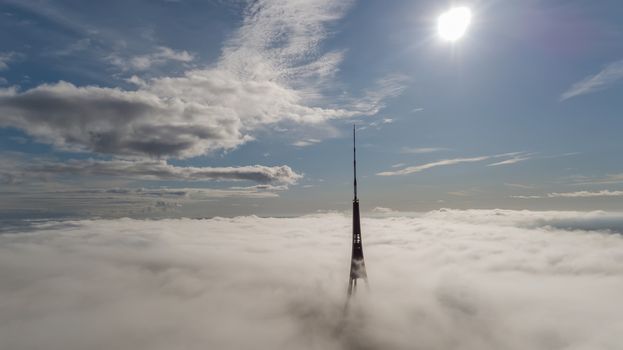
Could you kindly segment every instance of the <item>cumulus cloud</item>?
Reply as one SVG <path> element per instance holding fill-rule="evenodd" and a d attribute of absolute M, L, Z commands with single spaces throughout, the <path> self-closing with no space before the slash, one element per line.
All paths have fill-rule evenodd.
<path fill-rule="evenodd" d="M 623 79 L 623 59 L 609 64 L 597 74 L 589 76 L 582 80 L 574 84 L 560 96 L 560 100 L 563 101 L 575 97 L 606 89 Z"/>
<path fill-rule="evenodd" d="M 363 239 L 371 291 L 361 290 L 344 313 L 350 242 L 350 218 L 335 213 L 295 218 L 238 217 L 203 220 L 104 220 L 31 223 L 0 235 L 0 310 L 0 338 L 5 347 L 16 350 L 40 348 L 69 350 L 91 348 L 138 349 L 276 349 L 481 349 L 617 349 L 623 324 L 620 291 L 623 287 L 622 236 L 577 226 L 608 220 L 623 228 L 623 215 L 612 213 L 481 211 L 444 210 L 410 217 L 388 217 L 363 220 Z M 565 229 L 550 224 L 566 220 Z"/>
<path fill-rule="evenodd" d="M 91 86 L 76 86 L 67 82 L 43 85 L 24 91 L 5 89 L 0 91 L 0 126 L 20 128 L 40 141 L 52 144 L 61 149 L 82 150 L 114 155 L 186 158 L 221 150 L 230 150 L 251 139 L 253 131 L 265 125 L 286 121 L 297 123 L 321 123 L 334 119 L 377 113 L 384 105 L 383 100 L 398 95 L 404 88 L 404 77 L 392 76 L 379 80 L 376 88 L 368 91 L 360 98 L 342 101 L 339 106 L 323 101 L 325 82 L 333 75 L 343 56 L 342 52 L 322 52 L 318 46 L 330 34 L 329 26 L 343 16 L 351 1 L 326 0 L 309 2 L 297 2 L 278 0 L 263 0 L 251 3 L 244 13 L 242 25 L 224 44 L 221 56 L 215 64 L 202 68 L 191 69 L 176 77 L 161 77 L 145 80 L 135 77 L 130 80 L 138 85 L 136 90 Z M 157 52 L 129 63 L 137 68 L 145 68 L 160 60 L 190 61 L 193 57 L 188 53 L 161 48 Z"/>
<path fill-rule="evenodd" d="M 62 82 L 56 84 L 42 85 L 24 92 L 8 89 L 0 92 L 0 126 L 11 126 L 25 130 L 39 141 L 52 144 L 61 149 L 84 150 L 117 155 L 144 155 L 161 157 L 172 156 L 184 157 L 201 154 L 210 150 L 234 147 L 250 138 L 240 133 L 240 120 L 231 117 L 220 107 L 188 103 L 178 98 L 165 99 L 146 91 L 125 91 L 118 89 L 94 87 L 77 87 L 70 83 Z M 200 119 L 210 116 L 205 120 Z"/>

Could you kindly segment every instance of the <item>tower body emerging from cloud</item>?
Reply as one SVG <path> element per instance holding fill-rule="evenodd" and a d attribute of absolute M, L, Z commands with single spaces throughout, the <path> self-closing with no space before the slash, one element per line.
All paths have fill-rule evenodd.
<path fill-rule="evenodd" d="M 364 279 L 367 284 L 367 276 L 364 259 L 361 235 L 359 201 L 357 195 L 356 159 L 356 145 L 355 126 L 353 126 L 353 159 L 354 181 L 353 213 L 353 225 L 352 248 L 351 266 L 349 279 L 348 294 L 349 297 L 356 291 L 358 279 Z"/>

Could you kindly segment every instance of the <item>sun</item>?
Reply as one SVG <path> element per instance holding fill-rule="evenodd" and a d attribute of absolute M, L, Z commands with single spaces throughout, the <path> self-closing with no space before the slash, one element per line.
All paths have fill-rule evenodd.
<path fill-rule="evenodd" d="M 440 15 L 438 19 L 438 32 L 441 38 L 448 41 L 455 41 L 461 38 L 465 33 L 471 21 L 471 17 L 472 17 L 470 9 L 466 7 L 455 7 Z"/>

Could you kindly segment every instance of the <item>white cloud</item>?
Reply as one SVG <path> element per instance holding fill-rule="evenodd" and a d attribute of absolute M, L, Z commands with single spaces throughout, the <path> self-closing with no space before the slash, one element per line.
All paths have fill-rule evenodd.
<path fill-rule="evenodd" d="M 623 232 L 623 215 L 598 212 L 460 211 L 444 210 L 412 217 L 394 217 L 363 220 L 363 239 L 371 292 L 360 291 L 347 314 L 344 310 L 350 242 L 350 217 L 331 214 L 292 218 L 237 217 L 206 220 L 104 220 L 30 223 L 22 227 L 3 227 L 14 234 L 0 234 L 0 299 L 2 303 L 0 338 L 4 347 L 15 350 L 32 349 L 69 350 L 91 348 L 138 349 L 309 349 L 415 349 L 443 350 L 534 349 L 616 349 L 619 345 L 623 322 L 620 293 L 623 288 L 622 236 L 586 230 L 598 228 Z"/>
<path fill-rule="evenodd" d="M 589 76 L 582 80 L 574 84 L 566 91 L 561 95 L 560 100 L 562 101 L 582 95 L 591 93 L 605 89 L 620 81 L 623 77 L 623 59 L 609 64 L 597 74 Z"/>

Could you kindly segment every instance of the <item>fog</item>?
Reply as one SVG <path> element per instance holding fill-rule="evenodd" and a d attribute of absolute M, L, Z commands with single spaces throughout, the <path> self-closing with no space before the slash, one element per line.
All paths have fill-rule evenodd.
<path fill-rule="evenodd" d="M 443 210 L 408 216 L 383 213 L 381 217 L 365 218 L 362 223 L 364 249 L 370 289 L 361 288 L 345 309 L 350 252 L 350 216 L 338 214 L 322 214 L 293 218 L 240 217 L 199 220 L 93 220 L 33 223 L 0 235 L 0 348 L 5 349 L 341 349 L 575 349 L 619 349 L 623 325 L 623 214 L 599 212 L 543 212 L 488 210 Z"/>

